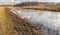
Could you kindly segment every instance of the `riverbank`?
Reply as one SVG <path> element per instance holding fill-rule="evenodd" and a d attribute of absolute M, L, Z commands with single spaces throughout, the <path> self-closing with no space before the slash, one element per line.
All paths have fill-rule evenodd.
<path fill-rule="evenodd" d="M 8 18 L 6 14 L 5 8 L 6 9 L 5 7 L 0 7 L 0 35 L 17 35 L 14 29 L 13 28 L 12 23 Z"/>

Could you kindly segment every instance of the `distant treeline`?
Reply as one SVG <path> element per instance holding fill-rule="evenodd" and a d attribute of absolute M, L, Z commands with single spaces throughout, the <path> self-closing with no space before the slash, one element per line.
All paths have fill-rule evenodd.
<path fill-rule="evenodd" d="M 19 4 L 14 5 L 17 6 L 27 6 L 34 5 L 32 6 L 37 5 L 40 3 L 38 2 L 23 2 Z"/>
<path fill-rule="evenodd" d="M 33 6 L 37 5 L 42 4 L 50 6 L 51 5 L 56 6 L 60 6 L 60 3 L 55 4 L 55 3 L 43 2 L 45 3 L 39 2 L 24 2 L 14 5 L 17 6 L 28 6 L 32 5 Z"/>

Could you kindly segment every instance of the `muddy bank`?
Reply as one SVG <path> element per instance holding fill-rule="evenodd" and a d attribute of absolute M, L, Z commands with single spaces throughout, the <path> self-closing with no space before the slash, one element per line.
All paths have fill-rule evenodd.
<path fill-rule="evenodd" d="M 6 13 L 9 19 L 9 21 L 10 19 L 13 25 L 14 31 L 15 29 L 17 33 L 20 34 L 21 32 L 25 34 L 27 31 L 27 35 L 29 34 L 29 35 L 33 34 L 32 35 L 36 34 L 37 35 L 43 35 L 40 33 L 42 33 L 41 29 L 40 31 L 38 30 L 42 28 L 43 25 L 38 24 L 34 26 L 30 23 L 29 22 L 28 23 L 26 19 L 22 19 L 19 17 L 17 16 L 19 15 L 17 15 L 12 12 L 11 12 L 9 8 L 6 8 L 7 13 Z M 39 29 L 37 28 L 39 27 Z M 39 25 L 39 26 L 38 26 L 38 25 Z"/>

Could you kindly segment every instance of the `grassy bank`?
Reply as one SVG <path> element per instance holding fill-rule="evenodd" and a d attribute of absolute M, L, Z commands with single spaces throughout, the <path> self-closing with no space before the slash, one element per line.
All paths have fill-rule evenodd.
<path fill-rule="evenodd" d="M 6 15 L 5 7 L 0 7 L 0 35 L 16 35 L 16 34 L 13 28 L 12 23 L 8 18 Z"/>
<path fill-rule="evenodd" d="M 0 7 L 0 35 L 19 35 L 17 34 L 24 35 L 22 34 L 27 35 L 25 34 L 29 35 L 27 34 L 32 35 L 36 35 L 34 34 L 39 35 L 41 35 L 41 33 L 37 31 L 39 30 L 36 28 L 37 26 L 35 27 L 30 23 L 28 22 L 24 19 L 22 19 L 15 14 L 10 11 L 9 10 L 11 9 L 4 7 Z M 40 24 L 38 27 L 41 27 Z M 18 34 L 18 32 L 19 32 L 19 33 Z"/>

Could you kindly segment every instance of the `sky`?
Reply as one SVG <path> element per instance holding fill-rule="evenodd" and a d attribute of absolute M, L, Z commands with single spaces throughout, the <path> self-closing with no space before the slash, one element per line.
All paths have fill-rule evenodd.
<path fill-rule="evenodd" d="M 60 0 L 21 0 L 22 2 L 25 1 L 33 1 L 44 2 L 60 2 Z"/>
<path fill-rule="evenodd" d="M 60 2 L 60 0 L 0 0 L 0 5 L 13 5 L 17 3 L 26 2 L 34 1 L 41 2 Z"/>

